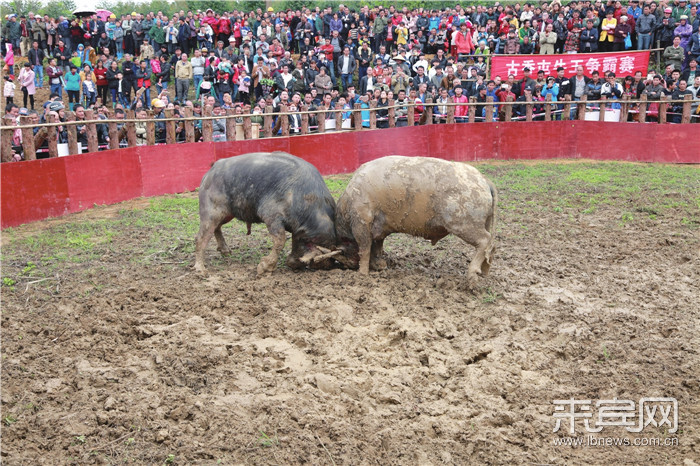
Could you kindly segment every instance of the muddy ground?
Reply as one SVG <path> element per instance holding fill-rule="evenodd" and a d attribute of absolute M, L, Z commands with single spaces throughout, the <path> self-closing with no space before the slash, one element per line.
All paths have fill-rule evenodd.
<path fill-rule="evenodd" d="M 140 200 L 15 229 L 3 236 L 3 277 L 13 277 L 2 289 L 2 461 L 6 464 L 456 464 L 700 464 L 700 256 L 698 236 L 698 186 L 679 186 L 664 193 L 679 203 L 660 208 L 657 191 L 641 189 L 627 196 L 615 196 L 584 213 L 583 206 L 562 204 L 559 191 L 521 188 L 513 164 L 496 164 L 485 169 L 499 187 L 502 206 L 498 215 L 498 256 L 477 294 L 465 290 L 465 271 L 474 249 L 451 236 L 432 247 L 428 241 L 398 235 L 386 241 L 390 268 L 363 278 L 352 271 L 293 272 L 283 267 L 267 278 L 253 279 L 254 268 L 267 243 L 262 233 L 245 238 L 242 224 L 224 230 L 230 246 L 243 246 L 239 257 L 220 259 L 212 240 L 206 256 L 212 274 L 204 280 L 193 272 L 192 238 L 139 218 L 147 202 Z M 566 427 L 554 434 L 554 399 L 629 400 L 658 396 L 678 399 L 679 430 L 649 426 L 639 435 L 608 426 L 594 437 L 677 438 L 678 446 L 576 447 L 554 446 L 555 440 L 570 436 Z M 178 197 L 184 217 L 196 228 L 196 201 L 193 194 Z M 66 250 L 50 242 L 50 238 L 68 238 Z M 91 225 L 88 235 L 72 235 L 80 225 Z M 586 436 L 582 421 L 576 421 L 576 436 Z M 593 181 L 588 196 L 600 194 L 601 186 Z M 160 234 L 162 246 L 145 249 Z"/>

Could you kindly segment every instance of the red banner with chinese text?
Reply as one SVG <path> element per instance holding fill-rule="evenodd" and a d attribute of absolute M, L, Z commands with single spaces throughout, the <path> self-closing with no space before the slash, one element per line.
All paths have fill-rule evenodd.
<path fill-rule="evenodd" d="M 491 77 L 500 76 L 503 81 L 512 73 L 516 80 L 523 78 L 523 68 L 529 67 L 531 71 L 531 77 L 535 78 L 538 71 L 543 70 L 546 76 L 550 75 L 556 76 L 558 66 L 564 67 L 566 76 L 574 75 L 578 66 L 583 66 L 585 75 L 590 76 L 593 71 L 597 71 L 602 75 L 608 71 L 614 72 L 618 78 L 633 74 L 637 71 L 641 71 L 643 75 L 647 76 L 650 55 L 650 51 L 628 51 L 626 52 L 574 54 L 539 55 L 491 55 Z"/>

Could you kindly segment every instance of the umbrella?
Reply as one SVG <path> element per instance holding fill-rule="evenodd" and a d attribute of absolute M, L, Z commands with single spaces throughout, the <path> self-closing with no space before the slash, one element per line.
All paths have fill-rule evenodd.
<path fill-rule="evenodd" d="M 107 21 L 109 17 L 113 14 L 111 11 L 103 9 L 99 9 L 95 11 L 97 15 L 102 21 Z"/>
<path fill-rule="evenodd" d="M 97 13 L 93 10 L 87 9 L 78 9 L 73 12 L 73 15 L 79 17 L 91 16 Z"/>

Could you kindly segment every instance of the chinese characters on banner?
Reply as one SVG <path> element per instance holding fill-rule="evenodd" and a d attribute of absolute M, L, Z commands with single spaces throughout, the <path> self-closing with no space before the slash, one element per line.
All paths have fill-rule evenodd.
<path fill-rule="evenodd" d="M 578 66 L 583 66 L 585 76 L 590 76 L 593 71 L 598 71 L 601 76 L 608 71 L 612 71 L 618 78 L 633 74 L 640 70 L 645 77 L 648 70 L 650 51 L 630 51 L 629 52 L 541 55 L 491 55 L 491 79 L 499 75 L 504 82 L 509 74 L 513 74 L 516 80 L 523 78 L 523 70 L 526 66 L 530 69 L 533 79 L 540 69 L 547 75 L 556 76 L 558 67 L 564 67 L 566 77 L 574 75 Z"/>

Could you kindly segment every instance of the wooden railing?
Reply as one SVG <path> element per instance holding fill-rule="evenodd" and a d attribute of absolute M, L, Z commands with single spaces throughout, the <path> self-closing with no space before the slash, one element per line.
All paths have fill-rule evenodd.
<path fill-rule="evenodd" d="M 85 110 L 85 120 L 77 121 L 74 112 L 66 112 L 65 122 L 51 121 L 47 123 L 31 125 L 28 117 L 21 117 L 19 126 L 13 125 L 10 115 L 5 115 L 1 132 L 2 162 L 13 161 L 13 133 L 19 129 L 22 135 L 22 149 L 25 160 L 36 160 L 37 149 L 46 143 L 49 158 L 59 155 L 57 127 L 62 126 L 67 130 L 68 154 L 80 154 L 77 126 L 85 125 L 87 152 L 137 146 L 136 122 L 145 122 L 147 131 L 144 146 L 162 142 L 156 141 L 156 123 L 165 123 L 164 143 L 169 144 L 180 142 L 213 141 L 213 120 L 226 119 L 225 141 L 256 139 L 262 137 L 305 135 L 313 132 L 324 133 L 331 125 L 335 131 L 377 129 L 377 121 L 388 121 L 388 127 L 396 127 L 398 121 L 404 122 L 403 112 L 397 117 L 396 109 L 405 109 L 405 126 L 445 123 L 489 121 L 532 121 L 537 118 L 544 121 L 577 119 L 585 121 L 587 110 L 599 111 L 599 121 L 605 121 L 605 109 L 613 105 L 620 105 L 619 121 L 626 122 L 630 113 L 636 112 L 640 123 L 645 123 L 650 102 L 644 94 L 640 100 L 630 100 L 625 96 L 619 100 L 602 99 L 590 102 L 585 98 L 573 102 L 568 95 L 564 101 L 552 102 L 549 94 L 545 101 L 516 102 L 510 98 L 505 102 L 494 102 L 491 96 L 484 102 L 477 102 L 475 97 L 471 97 L 468 103 L 455 103 L 451 96 L 446 103 L 434 102 L 429 98 L 423 105 L 424 109 L 416 120 L 415 103 L 396 104 L 393 100 L 386 106 L 378 108 L 377 101 L 370 101 L 367 109 L 358 103 L 351 109 L 333 109 L 325 106 L 311 112 L 303 104 L 300 111 L 288 112 L 288 106 L 280 105 L 280 112 L 273 113 L 271 100 L 262 114 L 236 114 L 233 109 L 227 109 L 225 115 L 213 116 L 211 106 L 205 106 L 202 116 L 193 116 L 193 108 L 183 108 L 184 117 L 175 117 L 173 109 L 164 109 L 164 118 L 154 118 L 152 110 L 147 119 L 135 119 L 133 110 L 126 111 L 126 119 L 96 119 L 93 110 Z M 690 114 L 693 103 L 689 94 L 681 101 L 674 101 L 665 96 L 659 101 L 658 122 L 662 124 L 668 122 L 669 104 L 682 104 L 681 123 L 690 123 L 693 117 L 698 122 L 698 116 Z M 109 143 L 99 146 L 97 125 L 108 125 Z M 298 128 L 290 129 L 288 115 L 299 115 L 301 121 Z M 455 119 L 455 109 L 458 105 L 469 107 L 465 117 Z M 513 105 L 525 105 L 526 111 L 524 116 L 513 117 Z M 387 110 L 387 116 L 379 119 L 376 113 L 381 110 Z M 310 125 L 311 115 L 317 115 L 317 126 Z M 534 106 L 543 107 L 543 113 L 534 114 Z M 478 106 L 484 108 L 483 116 L 475 114 Z M 363 120 L 362 112 L 369 112 L 369 120 Z M 445 114 L 434 111 L 437 107 L 445 109 Z M 345 120 L 342 113 L 351 113 L 351 118 Z M 335 118 L 327 119 L 327 113 L 332 113 Z M 200 122 L 201 128 L 195 128 L 195 122 Z M 262 119 L 262 125 L 252 122 Z M 40 128 L 35 135 L 34 128 Z"/>

